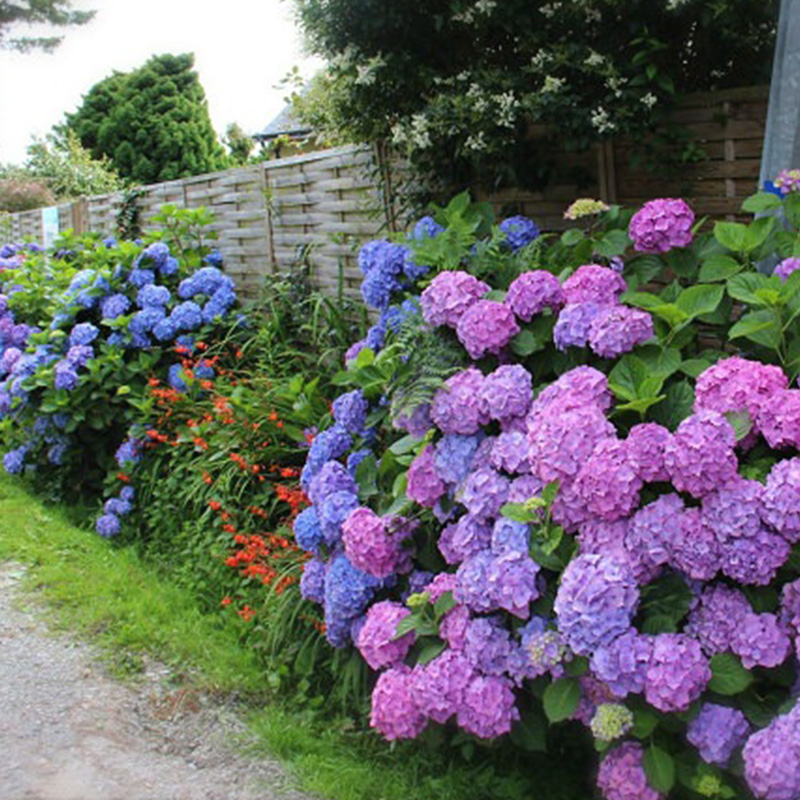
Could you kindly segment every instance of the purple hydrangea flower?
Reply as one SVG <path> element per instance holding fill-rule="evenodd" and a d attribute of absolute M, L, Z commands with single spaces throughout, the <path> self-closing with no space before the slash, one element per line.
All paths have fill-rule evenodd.
<path fill-rule="evenodd" d="M 358 434 L 365 426 L 369 405 L 361 390 L 357 389 L 340 396 L 333 403 L 332 409 L 334 420 L 346 430 L 351 433 Z"/>
<path fill-rule="evenodd" d="M 662 800 L 663 796 L 649 785 L 643 765 L 643 748 L 638 742 L 624 742 L 606 754 L 600 765 L 597 780 L 597 785 L 606 800 Z"/>
<path fill-rule="evenodd" d="M 772 274 L 779 277 L 784 281 L 788 280 L 789 275 L 800 269 L 800 258 L 791 257 L 783 260 L 775 267 Z"/>
<path fill-rule="evenodd" d="M 677 520 L 677 525 L 669 539 L 668 546 L 670 553 L 669 564 L 694 580 L 708 581 L 714 578 L 721 566 L 722 548 L 713 529 L 704 524 L 700 508 L 689 508 L 684 511 Z"/>
<path fill-rule="evenodd" d="M 330 547 L 334 546 L 342 539 L 342 526 L 350 513 L 359 507 L 357 495 L 348 491 L 337 491 L 326 496 L 316 508 L 325 543 Z"/>
<path fill-rule="evenodd" d="M 664 464 L 664 451 L 671 434 L 668 429 L 656 423 L 641 423 L 632 427 L 625 442 L 629 458 L 640 478 L 645 482 L 667 481 L 668 477 Z"/>
<path fill-rule="evenodd" d="M 721 585 L 710 585 L 703 591 L 698 605 L 690 612 L 685 632 L 697 640 L 709 656 L 730 649 L 734 634 L 744 618 L 752 612 L 752 608 L 743 593 L 736 589 Z"/>
<path fill-rule="evenodd" d="M 653 645 L 652 638 L 639 634 L 636 630 L 631 630 L 615 638 L 611 642 L 596 649 L 591 658 L 591 668 L 593 675 L 606 684 L 611 692 L 620 699 L 631 693 L 636 694 L 643 692 L 647 668 L 652 655 Z"/>
<path fill-rule="evenodd" d="M 527 322 L 547 308 L 555 312 L 559 310 L 565 303 L 564 293 L 560 283 L 554 275 L 543 269 L 521 273 L 510 285 L 504 302 L 509 306 L 517 317 Z"/>
<path fill-rule="evenodd" d="M 587 346 L 593 321 L 606 311 L 606 306 L 591 302 L 567 303 L 561 310 L 553 331 L 553 341 L 557 348 L 563 351 L 570 347 L 583 347 Z"/>
<path fill-rule="evenodd" d="M 518 417 L 522 417 L 526 415 L 530 407 L 533 395 L 532 390 L 532 376 L 521 364 L 501 366 L 485 377 L 481 390 L 481 400 L 489 417 L 502 423 Z"/>
<path fill-rule="evenodd" d="M 72 364 L 65 360 L 57 363 L 54 368 L 54 387 L 58 390 L 62 390 L 71 391 L 76 388 L 79 382 L 79 377 Z"/>
<path fill-rule="evenodd" d="M 493 555 L 500 555 L 511 552 L 512 553 L 527 554 L 529 550 L 530 528 L 528 524 L 514 521 L 504 517 L 499 517 L 493 525 L 490 546 Z"/>
<path fill-rule="evenodd" d="M 627 290 L 627 285 L 624 279 L 615 271 L 606 267 L 595 264 L 587 264 L 578 268 L 563 284 L 563 290 L 567 304 L 578 304 L 591 303 L 599 305 L 616 306 L 620 295 Z"/>
<path fill-rule="evenodd" d="M 662 633 L 654 637 L 652 654 L 645 676 L 645 695 L 647 702 L 661 711 L 668 712 L 684 711 L 701 695 L 711 678 L 711 669 L 698 641 L 685 634 Z"/>
<path fill-rule="evenodd" d="M 480 435 L 467 435 L 447 434 L 436 445 L 435 462 L 437 473 L 446 484 L 453 486 L 460 484 L 470 470 L 476 453 L 482 440 Z"/>
<path fill-rule="evenodd" d="M 372 704 L 369 724 L 388 740 L 415 738 L 423 731 L 427 723 L 427 719 L 418 706 L 414 686 L 415 682 L 413 672 L 403 664 L 381 673 L 372 693 Z"/>
<path fill-rule="evenodd" d="M 452 523 L 443 529 L 439 537 L 438 548 L 448 564 L 457 564 L 488 548 L 491 540 L 491 526 L 486 522 L 480 520 L 469 514 L 465 514 L 456 523 Z"/>
<path fill-rule="evenodd" d="M 519 473 L 526 473 L 530 471 L 530 465 L 528 459 L 528 449 L 526 436 L 523 432 L 503 432 L 494 440 L 489 458 L 489 462 L 492 467 L 512 475 Z"/>
<path fill-rule="evenodd" d="M 616 637 L 628 631 L 639 601 L 639 593 L 634 576 L 627 565 L 605 555 L 587 554 L 575 557 L 564 570 L 554 605 L 559 629 L 569 647 L 575 652 L 582 655 L 590 655 L 600 646 L 609 644 Z"/>
<path fill-rule="evenodd" d="M 342 524 L 342 536 L 346 555 L 355 567 L 377 578 L 385 578 L 397 571 L 404 565 L 405 555 L 402 551 L 402 539 L 409 532 L 400 525 L 393 529 L 389 519 L 382 518 L 366 507 L 358 507 L 351 511 Z"/>
<path fill-rule="evenodd" d="M 695 218 L 691 208 L 681 199 L 664 198 L 647 202 L 632 218 L 629 227 L 629 235 L 637 251 L 648 253 L 664 253 L 676 247 L 687 247 L 692 241 L 692 228 Z"/>
<path fill-rule="evenodd" d="M 434 326 L 445 325 L 455 328 L 465 312 L 492 288 L 468 273 L 461 271 L 443 271 L 436 276 L 422 293 L 420 300 L 423 317 L 427 323 Z"/>
<path fill-rule="evenodd" d="M 461 315 L 456 326 L 457 335 L 459 340 L 473 359 L 478 359 L 487 354 L 498 354 L 520 330 L 512 311 L 507 305 L 491 300 L 478 300 Z"/>
<path fill-rule="evenodd" d="M 500 508 L 506 501 L 509 488 L 509 480 L 489 467 L 482 467 L 469 474 L 457 496 L 458 500 L 466 507 L 470 515 L 479 522 L 485 522 L 497 516 Z"/>
<path fill-rule="evenodd" d="M 414 670 L 414 692 L 417 705 L 425 715 L 434 721 L 443 724 L 463 706 L 464 696 L 467 688 L 477 677 L 472 666 L 462 652 L 447 650 L 426 665 L 418 665 Z"/>
<path fill-rule="evenodd" d="M 720 414 L 713 411 L 701 410 L 681 422 L 672 438 L 667 442 L 664 453 L 666 470 L 676 489 L 700 498 L 736 477 L 738 464 L 734 450 L 736 442 L 734 431 L 729 422 Z"/>
<path fill-rule="evenodd" d="M 743 749 L 745 776 L 748 785 L 756 796 L 765 800 L 795 800 L 800 794 L 800 719 L 797 706 L 792 711 L 776 718 L 765 728 L 750 736 Z"/>
<path fill-rule="evenodd" d="M 449 378 L 434 396 L 431 406 L 431 418 L 443 433 L 469 435 L 478 432 L 489 420 L 480 400 L 484 377 L 480 371 L 475 368 L 468 368 Z"/>
<path fill-rule="evenodd" d="M 461 706 L 456 713 L 459 726 L 469 733 L 484 739 L 491 739 L 510 732 L 513 722 L 519 718 L 511 683 L 508 679 L 497 676 L 478 676 L 466 686 Z"/>
<path fill-rule="evenodd" d="M 539 237 L 540 233 L 539 227 L 530 219 L 520 215 L 505 218 L 499 225 L 499 229 L 506 235 L 506 240 L 512 251 L 517 251 Z"/>
<path fill-rule="evenodd" d="M 786 631 L 776 615 L 769 613 L 749 613 L 742 617 L 732 634 L 730 647 L 734 653 L 740 657 L 745 668 L 750 669 L 757 666 L 771 668 L 779 666 L 788 658 L 792 651 L 792 643 Z"/>
<path fill-rule="evenodd" d="M 430 404 L 425 403 L 415 406 L 410 416 L 406 411 L 392 419 L 392 427 L 405 431 L 416 438 L 422 438 L 433 425 L 430 415 Z"/>
<path fill-rule="evenodd" d="M 792 448 L 797 449 L 800 445 L 800 390 L 795 389 L 775 390 L 769 401 L 762 404 L 758 410 L 756 422 L 759 430 L 771 448 L 776 449 Z"/>
<path fill-rule="evenodd" d="M 506 672 L 513 646 L 509 632 L 497 617 L 478 617 L 471 619 L 466 628 L 463 649 L 463 653 L 477 673 L 487 675 L 501 675 Z"/>
<path fill-rule="evenodd" d="M 697 749 L 702 759 L 708 763 L 726 767 L 734 751 L 744 743 L 750 731 L 750 727 L 744 714 L 736 709 L 712 703 L 705 703 L 696 717 L 690 721 L 687 730 L 687 738 Z"/>
<path fill-rule="evenodd" d="M 645 311 L 620 305 L 610 306 L 592 319 L 589 330 L 588 345 L 598 355 L 605 358 L 615 358 L 650 340 L 654 334 L 652 316 Z"/>
<path fill-rule="evenodd" d="M 764 522 L 793 544 L 800 540 L 800 458 L 792 458 L 775 464 L 768 476 L 762 497 L 762 515 Z"/>
<path fill-rule="evenodd" d="M 597 369 L 586 366 L 581 366 L 564 373 L 556 381 L 539 393 L 531 406 L 530 415 L 532 419 L 547 410 L 552 409 L 560 413 L 574 410 L 581 407 L 593 406 L 602 411 L 608 410 L 612 403 L 612 394 L 608 386 L 607 377 Z"/>
<path fill-rule="evenodd" d="M 747 411 L 756 425 L 761 407 L 770 402 L 775 393 L 788 388 L 788 379 L 779 367 L 734 356 L 717 362 L 698 376 L 695 388 L 695 411 L 709 410 L 721 413 Z"/>
<path fill-rule="evenodd" d="M 408 498 L 426 507 L 433 507 L 440 498 L 446 491 L 446 485 L 440 478 L 436 470 L 436 453 L 434 447 L 428 444 L 414 460 L 409 467 L 407 474 L 407 481 L 406 494 Z"/>
<path fill-rule="evenodd" d="M 643 484 L 628 454 L 626 443 L 617 439 L 608 438 L 599 441 L 587 460 L 580 469 L 575 479 L 575 490 L 578 496 L 582 498 L 589 514 L 603 521 L 613 521 L 629 516 L 639 501 L 639 493 Z"/>
<path fill-rule="evenodd" d="M 409 609 L 398 603 L 390 601 L 382 601 L 371 606 L 367 612 L 366 619 L 355 640 L 356 645 L 363 658 L 372 669 L 377 671 L 389 667 L 393 667 L 402 663 L 415 639 L 414 633 L 410 632 L 399 638 L 395 638 L 399 622 L 411 613 Z"/>
<path fill-rule="evenodd" d="M 576 476 L 596 446 L 603 440 L 616 438 L 616 430 L 597 407 L 588 406 L 561 413 L 556 410 L 529 417 L 529 457 L 532 473 L 545 482 L 557 480 L 568 482 Z"/>
<path fill-rule="evenodd" d="M 785 539 L 762 528 L 752 537 L 734 539 L 723 544 L 721 568 L 724 574 L 742 584 L 765 586 L 771 582 L 779 569 L 786 561 L 790 554 L 790 545 Z"/>
<path fill-rule="evenodd" d="M 718 541 L 722 544 L 737 538 L 751 538 L 757 536 L 762 526 L 761 518 L 763 487 L 758 481 L 742 479 L 738 477 L 703 497 L 701 505 L 703 523 L 713 531 Z"/>

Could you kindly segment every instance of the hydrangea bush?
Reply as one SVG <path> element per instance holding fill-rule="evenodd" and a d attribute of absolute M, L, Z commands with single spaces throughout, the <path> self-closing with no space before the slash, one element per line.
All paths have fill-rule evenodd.
<path fill-rule="evenodd" d="M 223 338 L 236 322 L 230 314 L 237 301 L 232 279 L 221 271 L 221 255 L 205 246 L 189 248 L 180 236 L 169 243 L 152 237 L 149 241 L 123 242 L 95 237 L 62 241 L 54 254 L 28 254 L 0 272 L 0 358 L 0 434 L 5 452 L 3 462 L 7 472 L 32 474 L 54 495 L 95 495 L 109 476 L 124 472 L 140 456 L 145 440 L 145 421 L 154 400 L 147 395 L 148 382 L 166 380 L 179 390 L 200 389 L 201 380 L 214 376 L 214 368 L 200 358 L 189 377 L 182 369 L 180 352 L 192 353 L 198 340 Z M 107 537 L 120 531 L 120 518 L 130 512 L 134 490 L 129 487 L 108 502 L 96 528 Z M 179 234 L 191 230 L 193 220 L 172 220 Z"/>
<path fill-rule="evenodd" d="M 687 203 L 675 198 L 656 199 L 634 213 L 588 201 L 568 210 L 579 225 L 556 238 L 515 217 L 495 225 L 487 208 L 461 196 L 418 224 L 403 241 L 372 241 L 360 251 L 364 300 L 377 313 L 374 327 L 348 351 L 346 369 L 333 379 L 344 390 L 333 406 L 333 425 L 314 438 L 300 481 L 313 503 L 297 517 L 294 536 L 309 556 L 300 590 L 322 606 L 330 645 L 357 648 L 375 674 L 370 724 L 388 740 L 415 738 L 432 725 L 446 725 L 483 741 L 505 736 L 534 751 L 546 747 L 542 725 L 582 724 L 599 757 L 595 786 L 606 800 L 676 797 L 753 797 L 778 800 L 800 797 L 800 728 L 795 722 L 800 595 L 797 549 L 800 531 L 800 389 L 792 387 L 800 370 L 800 280 L 789 267 L 770 276 L 755 269 L 760 261 L 793 259 L 800 222 L 800 194 L 791 190 L 754 195 L 743 209 L 761 215 L 751 223 L 720 222 L 702 233 Z"/>

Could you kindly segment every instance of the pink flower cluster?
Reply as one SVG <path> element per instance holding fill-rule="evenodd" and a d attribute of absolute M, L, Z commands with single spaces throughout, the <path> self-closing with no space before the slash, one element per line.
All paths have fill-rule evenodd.
<path fill-rule="evenodd" d="M 686 247 L 692 242 L 692 228 L 695 218 L 691 208 L 681 199 L 664 198 L 649 201 L 632 217 L 629 227 L 629 235 L 637 251 L 648 253 L 664 253 L 676 247 Z"/>

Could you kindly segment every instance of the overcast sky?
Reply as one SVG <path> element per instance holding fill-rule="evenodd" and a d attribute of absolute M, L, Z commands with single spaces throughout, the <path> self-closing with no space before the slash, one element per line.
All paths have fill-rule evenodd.
<path fill-rule="evenodd" d="M 282 109 L 285 92 L 275 87 L 295 64 L 308 77 L 321 63 L 302 54 L 301 37 L 291 18 L 291 0 L 227 0 L 206 4 L 193 0 L 73 0 L 73 8 L 98 10 L 94 19 L 85 26 L 66 29 L 63 44 L 51 55 L 38 53 L 18 54 L 0 50 L 0 163 L 21 163 L 33 136 L 44 136 L 67 112 L 75 110 L 90 87 L 115 71 L 126 71 L 142 65 L 153 54 L 194 52 L 196 70 L 207 97 L 212 121 L 220 136 L 230 122 L 237 122 L 249 133 L 262 129 Z"/>

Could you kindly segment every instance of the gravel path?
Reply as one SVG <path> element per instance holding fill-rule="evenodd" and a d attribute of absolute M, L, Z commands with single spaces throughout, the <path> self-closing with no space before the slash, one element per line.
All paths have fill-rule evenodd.
<path fill-rule="evenodd" d="M 19 583 L 25 572 L 17 565 L 0 563 L 0 800 L 312 800 L 291 787 L 291 782 L 276 762 L 242 757 L 235 749 L 247 732 L 232 710 L 197 694 L 165 688 L 170 673 L 162 667 L 151 666 L 133 688 L 109 679 L 91 646 L 48 632 L 33 601 L 20 593 Z"/>

